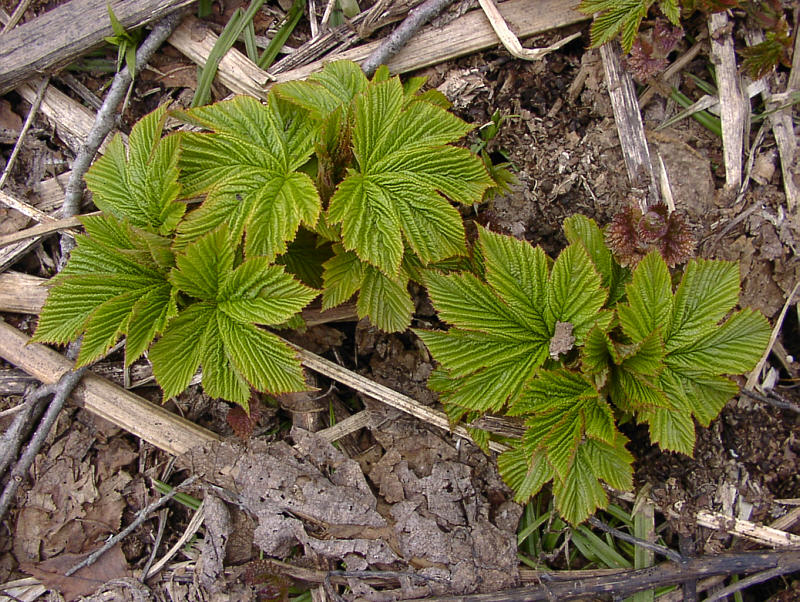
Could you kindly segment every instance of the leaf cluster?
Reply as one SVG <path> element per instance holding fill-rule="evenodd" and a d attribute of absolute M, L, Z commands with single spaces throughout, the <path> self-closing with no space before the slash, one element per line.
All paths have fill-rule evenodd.
<path fill-rule="evenodd" d="M 201 366 L 205 392 L 247 406 L 251 388 L 277 393 L 305 389 L 300 365 L 291 349 L 263 326 L 298 326 L 298 312 L 322 292 L 323 308 L 333 307 L 358 294 L 358 311 L 384 330 L 404 330 L 410 323 L 413 304 L 407 289 L 411 276 L 423 273 L 429 266 L 467 253 L 463 223 L 453 203 L 473 204 L 494 184 L 481 159 L 466 149 L 451 145 L 473 128 L 447 111 L 448 101 L 436 91 L 420 93 L 422 77 L 402 83 L 382 68 L 370 82 L 354 62 L 333 62 L 306 81 L 276 85 L 265 104 L 247 96 L 171 114 L 196 128 L 161 138 L 168 111 L 163 106 L 140 121 L 132 130 L 127 148 L 118 135 L 85 177 L 102 215 L 84 219 L 86 232 L 50 293 L 34 339 L 62 344 L 83 336 L 78 365 L 90 364 L 108 352 L 122 335 L 127 338 L 126 366 L 148 351 L 154 373 L 166 396 L 181 393 Z"/>
<path fill-rule="evenodd" d="M 694 420 L 706 427 L 738 389 L 726 375 L 742 373 L 753 368 L 768 341 L 770 329 L 765 317 L 749 309 L 731 313 L 739 299 L 738 265 L 721 261 L 691 260 L 675 288 L 666 262 L 658 251 L 649 252 L 632 271 L 618 264 L 604 242 L 604 235 L 592 220 L 575 215 L 564 222 L 569 245 L 554 261 L 526 242 L 480 229 L 478 240 L 479 253 L 483 260 L 484 279 L 471 273 L 429 274 L 425 284 L 440 318 L 452 326 L 448 331 L 416 331 L 441 366 L 429 385 L 438 390 L 452 420 L 470 420 L 486 412 L 502 412 L 522 419 L 527 429 L 521 440 L 508 442 L 512 449 L 499 457 L 500 472 L 515 491 L 517 501 L 526 501 L 551 480 L 557 510 L 571 523 L 577 524 L 608 502 L 601 481 L 621 490 L 632 488 L 632 457 L 625 447 L 627 440 L 615 425 L 618 418 L 627 415 L 648 426 L 652 440 L 664 449 L 692 454 L 695 440 Z"/>

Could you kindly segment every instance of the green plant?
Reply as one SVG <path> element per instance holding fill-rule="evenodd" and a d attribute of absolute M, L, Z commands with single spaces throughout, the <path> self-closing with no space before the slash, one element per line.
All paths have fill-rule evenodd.
<path fill-rule="evenodd" d="M 488 200 L 501 195 L 509 191 L 511 186 L 517 183 L 517 179 L 510 169 L 517 170 L 510 161 L 508 154 L 503 148 L 495 151 L 506 160 L 499 163 L 494 163 L 489 154 L 489 146 L 499 133 L 502 126 L 510 118 L 519 117 L 515 115 L 503 115 L 498 108 L 491 116 L 490 120 L 479 127 L 477 131 L 479 137 L 470 147 L 470 151 L 480 156 L 490 176 L 495 184 L 485 190 L 483 199 Z"/>
<path fill-rule="evenodd" d="M 407 287 L 412 272 L 419 278 L 429 265 L 467 253 L 461 216 L 449 201 L 470 204 L 478 201 L 493 182 L 478 157 L 451 144 L 473 128 L 447 111 L 445 98 L 435 92 L 418 93 L 424 79 L 412 79 L 404 85 L 382 68 L 370 82 L 355 63 L 332 63 L 307 81 L 277 86 L 265 105 L 247 96 L 173 114 L 205 131 L 161 135 L 168 112 L 164 106 L 141 120 L 132 130 L 127 149 L 118 135 L 85 177 L 102 215 L 84 219 L 86 229 L 63 272 L 55 279 L 35 335 L 36 341 L 62 343 L 84 336 L 77 364 L 88 365 L 109 351 L 121 335 L 126 337 L 125 365 L 129 365 L 148 350 L 155 376 L 167 397 L 181 393 L 201 365 L 205 392 L 248 408 L 251 388 L 278 393 L 307 388 L 293 350 L 262 326 L 299 326 L 298 312 L 322 291 L 324 307 L 336 306 L 359 292 L 358 311 L 385 330 L 404 330 L 410 323 L 413 306 Z M 187 203 L 199 199 L 200 205 L 187 212 Z"/>
<path fill-rule="evenodd" d="M 770 328 L 763 316 L 748 309 L 729 314 L 739 299 L 738 265 L 721 261 L 691 260 L 674 291 L 668 266 L 656 249 L 645 256 L 631 273 L 615 260 L 595 222 L 581 216 L 573 216 L 564 222 L 569 246 L 552 262 L 540 248 L 480 228 L 478 244 L 485 280 L 470 273 L 428 274 L 425 284 L 440 318 L 452 326 L 448 331 L 416 331 L 441 366 L 429 384 L 439 392 L 451 419 L 470 421 L 486 412 L 501 412 L 523 419 L 527 432 L 498 458 L 501 474 L 515 491 L 517 501 L 525 502 L 551 480 L 557 511 L 574 525 L 608 502 L 601 481 L 621 490 L 632 488 L 632 457 L 626 448 L 627 439 L 616 427 L 616 418 L 629 415 L 649 427 L 651 439 L 665 449 L 692 455 L 695 439 L 693 418 L 706 427 L 738 389 L 724 374 L 739 374 L 753 368 L 767 343 Z"/>
<path fill-rule="evenodd" d="M 135 77 L 136 63 L 136 49 L 142 38 L 142 32 L 138 30 L 129 33 L 122 25 L 116 17 L 110 5 L 111 4 L 107 4 L 107 9 L 114 36 L 104 37 L 105 41 L 117 47 L 118 51 L 116 70 L 120 70 L 124 61 L 129 71 L 131 77 Z"/>
<path fill-rule="evenodd" d="M 317 291 L 301 284 L 264 256 L 243 257 L 240 238 L 224 223 L 184 243 L 176 253 L 176 230 L 184 216 L 185 205 L 176 200 L 182 189 L 178 181 L 179 136 L 160 138 L 166 114 L 164 106 L 141 120 L 131 132 L 127 153 L 120 136 L 115 137 L 85 178 L 103 215 L 83 218 L 86 234 L 80 237 L 65 269 L 57 277 L 43 309 L 34 339 L 38 341 L 64 343 L 84 335 L 77 365 L 87 365 L 105 354 L 122 334 L 126 336 L 125 365 L 129 365 L 148 349 L 155 376 L 167 397 L 183 391 L 200 365 L 203 369 L 203 387 L 211 395 L 231 400 L 247 408 L 251 387 L 276 392 L 306 389 L 301 368 L 292 350 L 276 336 L 255 325 L 280 325 L 291 319 L 317 295 Z"/>

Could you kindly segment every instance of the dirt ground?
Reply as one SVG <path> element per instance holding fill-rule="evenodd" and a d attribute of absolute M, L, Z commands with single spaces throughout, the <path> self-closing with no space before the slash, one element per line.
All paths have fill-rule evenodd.
<path fill-rule="evenodd" d="M 399 583 L 368 582 L 341 575 L 354 596 L 378 600 L 449 592 L 444 583 L 459 583 L 459 592 L 503 590 L 519 583 L 514 534 L 521 513 L 491 460 L 474 447 L 319 376 L 316 395 L 256 401 L 258 443 L 238 441 L 227 418 L 229 407 L 192 387 L 167 407 L 222 435 L 226 442 L 201 457 L 174 459 L 100 419 L 74 407 L 63 413 L 0 531 L 0 584 L 20 577 L 25 572 L 59 586 L 67 597 L 89 593 L 76 580 L 57 575 L 77 557 L 93 550 L 158 496 L 149 485 L 153 477 L 176 485 L 181 467 L 223 479 L 241 496 L 219 514 L 220 532 L 230 539 L 226 558 L 213 560 L 213 518 L 202 544 L 190 541 L 152 587 L 158 599 L 269 600 L 285 590 L 269 563 L 257 564 L 259 542 L 272 541 L 268 556 L 291 559 L 314 570 L 381 568 L 417 572 Z M 566 217 L 579 212 L 605 225 L 619 208 L 637 199 L 629 187 L 598 52 L 587 50 L 587 25 L 584 36 L 538 62 L 520 62 L 501 50 L 487 51 L 423 70 L 429 85 L 447 93 L 458 116 L 477 124 L 486 123 L 496 110 L 509 117 L 488 150 L 511 161 L 519 181 L 508 195 L 464 212 L 464 217 L 542 246 L 551 255 L 566 245 L 560 226 Z M 697 555 L 731 549 L 731 537 L 695 526 L 693 511 L 707 509 L 766 523 L 786 513 L 800 496 L 798 414 L 743 397 L 732 400 L 708 430 L 699 427 L 695 458 L 664 452 L 649 444 L 646 429 L 624 424 L 635 458 L 635 488 L 648 487 L 659 507 L 679 510 L 678 517 L 663 516 L 665 542 L 675 547 L 688 537 Z M 685 212 L 703 257 L 739 261 L 743 280 L 741 303 L 761 310 L 773 323 L 800 275 L 796 250 L 800 234 L 787 217 L 774 141 L 769 131 L 757 151 L 750 190 L 736 203 L 725 193 L 720 141 L 690 118 L 658 132 L 655 127 L 676 108 L 658 96 L 643 111 L 651 151 L 663 158 L 678 209 Z M 293 339 L 304 347 L 431 406 L 438 401 L 425 384 L 434 366 L 413 333 L 385 334 L 363 322 L 317 326 Z M 194 513 L 176 503 L 147 521 L 82 579 L 96 585 L 117 578 L 117 595 L 138 599 L 128 572 L 162 556 L 184 532 Z M 163 48 L 152 63 L 167 79 L 148 71 L 136 85 L 123 121 L 126 126 L 168 98 L 180 105 L 190 98 L 195 70 L 171 47 Z M 45 121 L 39 119 L 7 186 L 25 196 L 38 178 L 66 169 L 71 152 Z M 779 372 L 778 392 L 796 403 L 800 347 L 797 307 L 791 307 L 779 339 L 788 357 L 774 363 Z M 338 442 L 337 448 L 299 429 L 322 429 L 367 406 L 373 412 L 371 426 Z M 52 276 L 57 241 L 52 239 L 13 268 L 39 276 Z M 27 104 L 12 92 L 0 100 L 0 128 L 14 130 L 27 113 Z M 305 486 L 292 500 L 293 516 L 274 512 L 275 497 L 283 494 L 274 479 Z M 438 323 L 428 299 L 417 289 L 415 326 Z M 0 209 L 0 233 L 21 229 L 19 216 Z M 73 75 L 95 91 L 109 76 L 79 71 Z M 758 599 L 793 591 L 790 578 L 760 591 Z M 6 320 L 30 333 L 35 319 L 8 314 Z M 120 354 L 106 361 L 109 378 L 119 378 Z M 333 506 L 348 515 L 349 533 L 331 517 Z M 141 387 L 136 392 L 155 401 L 161 397 L 155 388 Z M 15 140 L 1 139 L 0 156 L 6 160 Z M 701 55 L 687 70 L 703 74 L 706 60 Z M 20 396 L 7 395 L 0 410 L 19 404 Z M 195 488 L 189 494 L 214 497 L 214 490 Z M 268 466 L 275 466 L 268 484 L 259 482 Z M 531 43 L 544 46 L 554 38 L 542 35 Z M 261 491 L 260 499 L 243 499 L 247 491 Z M 0 4 L 12 11 L 16 3 L 4 0 Z"/>

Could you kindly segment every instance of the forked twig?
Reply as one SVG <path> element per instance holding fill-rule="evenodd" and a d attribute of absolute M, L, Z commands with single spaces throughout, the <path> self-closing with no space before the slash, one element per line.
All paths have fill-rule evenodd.
<path fill-rule="evenodd" d="M 163 506 L 179 492 L 179 490 L 193 483 L 198 477 L 198 475 L 192 475 L 174 488 L 169 492 L 139 511 L 136 518 L 127 527 L 111 538 L 100 548 L 92 553 L 80 562 L 65 572 L 65 576 L 70 576 L 79 570 L 94 563 L 100 556 L 110 549 L 144 522 L 150 514 Z"/>
<path fill-rule="evenodd" d="M 42 446 L 69 395 L 82 377 L 87 368 L 83 367 L 77 370 L 68 372 L 61 378 L 56 386 L 54 397 L 28 445 L 11 472 L 10 478 L 0 498 L 0 519 L 4 516 L 13 501 L 19 486 L 24 480 L 35 458 Z"/>

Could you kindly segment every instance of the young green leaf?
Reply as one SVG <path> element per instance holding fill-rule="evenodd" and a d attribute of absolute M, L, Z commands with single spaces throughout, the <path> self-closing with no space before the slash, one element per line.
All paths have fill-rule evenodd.
<path fill-rule="evenodd" d="M 622 267 L 615 261 L 611 252 L 606 245 L 604 234 L 597 225 L 595 221 L 584 216 L 577 214 L 567 218 L 563 224 L 565 236 L 570 244 L 578 243 L 582 244 L 594 263 L 595 267 L 602 277 L 602 285 L 609 290 L 609 297 L 606 305 L 612 305 L 622 298 L 625 293 L 624 286 L 630 278 L 630 270 Z"/>
<path fill-rule="evenodd" d="M 372 84 L 354 100 L 353 152 L 359 168 L 350 171 L 331 199 L 328 214 L 330 224 L 341 224 L 342 240 L 346 249 L 355 251 L 359 257 L 390 276 L 397 276 L 406 242 L 425 264 L 465 252 L 463 227 L 459 214 L 441 195 L 460 203 L 479 201 L 484 191 L 492 183 L 480 160 L 465 150 L 447 145 L 467 133 L 472 127 L 438 107 L 425 102 L 405 103 L 403 89 L 398 79 Z"/>
<path fill-rule="evenodd" d="M 178 257 L 169 278 L 176 288 L 198 300 L 188 305 L 167 326 L 163 336 L 151 347 L 150 356 L 154 373 L 166 397 L 177 395 L 186 387 L 199 366 L 203 367 L 203 387 L 209 395 L 225 398 L 247 408 L 251 388 L 276 393 L 302 390 L 306 388 L 301 367 L 293 351 L 276 336 L 256 326 L 284 323 L 309 303 L 318 294 L 286 274 L 281 266 L 270 265 L 265 256 L 250 257 L 236 266 L 237 250 L 227 226 L 222 226 L 189 246 Z"/>
<path fill-rule="evenodd" d="M 630 51 L 642 20 L 655 0 L 583 0 L 577 9 L 588 15 L 595 15 L 590 31 L 592 47 L 597 47 L 611 40 L 619 34 L 621 38 L 623 50 L 626 53 Z"/>
<path fill-rule="evenodd" d="M 134 126 L 128 141 L 129 146 L 127 152 L 120 134 L 116 135 L 109 144 L 105 154 L 97 159 L 86 175 L 85 179 L 98 208 L 121 219 L 127 219 L 132 225 L 165 236 L 173 232 L 185 212 L 185 205 L 175 201 L 181 191 L 178 182 L 178 162 L 180 155 L 176 137 L 160 138 L 166 117 L 166 104 L 147 115 Z"/>
<path fill-rule="evenodd" d="M 599 480 L 603 480 L 615 487 L 630 488 L 632 471 L 630 464 L 633 459 L 624 447 L 625 439 L 616 429 L 612 410 L 589 379 L 578 373 L 560 369 L 555 371 L 543 370 L 532 380 L 519 400 L 512 404 L 508 414 L 524 417 L 527 430 L 518 449 L 529 457 L 532 471 L 522 479 L 519 467 L 514 468 L 511 463 L 512 457 L 517 464 L 519 451 L 512 452 L 505 470 L 529 496 L 535 494 L 542 485 L 552 478 L 556 508 L 565 519 L 574 524 L 582 522 L 599 507 L 603 506 L 608 502 Z M 523 502 L 528 500 L 517 496 L 517 500 Z"/>
<path fill-rule="evenodd" d="M 737 390 L 736 385 L 722 375 L 743 373 L 753 368 L 769 339 L 770 326 L 761 314 L 748 309 L 733 313 L 725 322 L 719 323 L 738 302 L 739 273 L 737 264 L 721 261 L 691 260 L 676 291 L 672 293 L 669 272 L 663 258 L 656 252 L 652 252 L 639 263 L 627 288 L 629 304 L 618 306 L 620 322 L 624 332 L 636 342 L 643 342 L 660 332 L 664 339 L 662 361 L 653 356 L 651 361 L 665 365 L 656 382 L 621 374 L 614 394 L 616 403 L 622 404 L 621 394 L 634 401 L 638 391 L 639 419 L 650 424 L 651 438 L 664 448 L 691 454 L 694 446 L 694 429 L 691 416 L 707 426 Z M 658 355 L 657 345 L 653 344 L 651 348 Z M 641 363 L 634 372 L 642 373 Z"/>
<path fill-rule="evenodd" d="M 206 194 L 205 203 L 188 215 L 179 227 L 177 242 L 180 248 L 226 223 L 235 239 L 245 233 L 245 252 L 247 256 L 262 255 L 271 260 L 286 251 L 286 242 L 294 238 L 301 223 L 313 229 L 320 211 L 320 199 L 312 179 L 299 169 L 307 162 L 313 149 L 314 125 L 301 110 L 271 95 L 266 107 L 253 98 L 243 96 L 227 101 L 178 113 L 179 117 L 212 131 L 201 133 L 182 133 L 181 138 L 181 176 L 184 197 Z"/>
<path fill-rule="evenodd" d="M 161 267 L 153 260 L 150 248 L 141 243 L 145 238 L 133 227 L 110 215 L 83 218 L 88 235 L 77 237 L 78 245 L 73 251 L 69 262 L 56 281 L 42 310 L 34 340 L 41 342 L 66 343 L 84 334 L 80 352 L 76 362 L 78 366 L 87 365 L 104 355 L 122 335 L 129 335 L 124 365 L 129 365 L 139 357 L 175 311 L 174 293 L 166 275 L 167 267 Z M 150 257 L 150 262 L 141 260 Z"/>
<path fill-rule="evenodd" d="M 544 253 L 524 242 L 481 229 L 479 233 L 479 249 L 484 259 L 487 283 L 483 283 L 471 274 L 445 275 L 430 273 L 427 277 L 428 292 L 441 319 L 455 326 L 446 332 L 417 331 L 433 355 L 455 381 L 446 402 L 472 410 L 498 410 L 517 399 L 530 379 L 549 356 L 557 322 L 570 322 L 577 339 L 582 341 L 592 326 L 598 322 L 607 330 L 611 315 L 600 311 L 606 298 L 606 292 L 584 248 L 574 244 L 562 253 L 551 269 Z"/>

